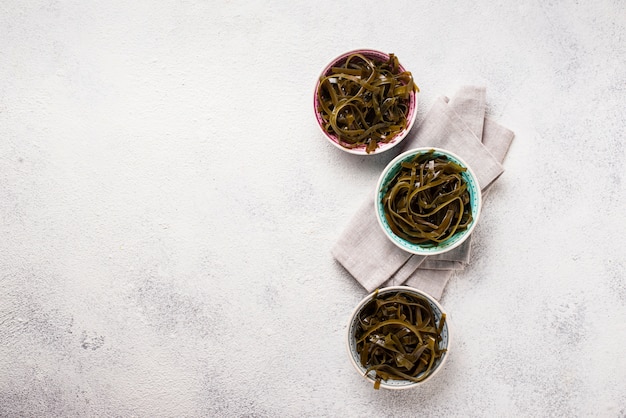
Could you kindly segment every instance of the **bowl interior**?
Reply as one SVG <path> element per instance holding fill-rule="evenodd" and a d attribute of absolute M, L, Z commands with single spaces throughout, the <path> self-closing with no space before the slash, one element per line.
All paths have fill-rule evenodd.
<path fill-rule="evenodd" d="M 348 325 L 347 338 L 348 349 L 351 361 L 353 365 L 359 373 L 372 383 L 375 383 L 375 372 L 371 372 L 366 376 L 364 376 L 366 368 L 361 365 L 359 355 L 357 351 L 355 334 L 358 324 L 358 316 L 362 309 L 373 299 L 374 292 L 363 299 L 357 306 L 353 312 Z M 439 324 L 443 313 L 443 309 L 436 300 L 429 295 L 416 289 L 405 286 L 393 286 L 378 290 L 378 295 L 383 295 L 400 292 L 420 295 L 426 298 L 434 313 L 436 323 Z M 419 382 L 414 382 L 407 380 L 383 380 L 379 386 L 390 389 L 405 389 L 417 386 L 426 382 L 439 371 L 447 358 L 448 352 L 446 351 L 435 363 L 429 377 Z M 440 349 L 449 348 L 450 342 L 450 337 L 448 325 L 448 316 L 447 314 L 441 334 L 442 338 L 439 345 Z"/>
<path fill-rule="evenodd" d="M 342 146 L 337 136 L 326 132 L 323 128 L 324 121 L 319 110 L 318 90 L 320 85 L 319 78 L 329 74 L 332 67 L 344 64 L 348 57 L 353 54 L 358 53 L 377 61 L 387 61 L 389 58 L 389 54 L 380 51 L 368 49 L 358 49 L 341 54 L 330 62 L 321 72 L 316 83 L 313 98 L 315 114 L 318 126 L 324 135 L 332 144 L 346 152 L 359 155 L 373 155 L 392 148 L 404 139 L 414 124 L 417 114 L 417 96 L 414 90 L 410 93 L 406 127 L 396 135 L 393 139 L 386 143 L 379 143 L 378 147 L 372 152 L 368 154 L 365 145 L 353 148 L 349 148 Z M 399 72 L 406 71 L 400 62 L 399 64 Z"/>
<path fill-rule="evenodd" d="M 396 245 L 406 251 L 421 255 L 434 255 L 448 251 L 456 247 L 466 240 L 476 226 L 481 211 L 481 192 L 475 175 L 469 166 L 459 157 L 453 153 L 439 148 L 419 148 L 402 153 L 388 164 L 381 174 L 376 191 L 375 203 L 376 216 L 386 236 Z M 382 200 L 391 181 L 401 168 L 401 164 L 412 159 L 415 155 L 427 153 L 434 150 L 433 156 L 444 156 L 468 170 L 460 174 L 467 184 L 467 188 L 469 193 L 473 219 L 467 229 L 456 233 L 447 240 L 436 245 L 424 245 L 412 243 L 396 235 L 391 229 L 384 215 L 384 208 Z"/>

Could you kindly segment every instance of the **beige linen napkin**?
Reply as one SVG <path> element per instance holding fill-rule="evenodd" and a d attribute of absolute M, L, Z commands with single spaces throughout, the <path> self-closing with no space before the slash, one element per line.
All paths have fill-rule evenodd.
<path fill-rule="evenodd" d="M 350 221 L 331 250 L 333 256 L 368 292 L 380 287 L 405 284 L 420 289 L 439 299 L 449 279 L 455 270 L 463 269 L 469 262 L 471 242 L 471 237 L 462 245 L 446 253 L 427 257 L 410 254 L 397 247 L 385 236 L 377 222 L 374 212 L 374 189 Z M 514 137 L 513 132 L 485 117 L 486 91 L 484 87 L 464 86 L 450 99 L 443 97 L 437 99 L 411 137 L 405 139 L 404 150 L 420 147 L 437 147 L 452 151 L 466 161 L 476 174 L 483 194 L 503 172 L 502 162 Z"/>

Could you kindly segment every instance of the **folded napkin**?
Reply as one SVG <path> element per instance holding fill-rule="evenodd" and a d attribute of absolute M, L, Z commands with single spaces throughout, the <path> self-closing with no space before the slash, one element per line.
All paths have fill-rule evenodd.
<path fill-rule="evenodd" d="M 469 263 L 471 243 L 471 236 L 461 245 L 446 253 L 430 256 L 413 255 L 398 248 L 385 236 L 376 219 L 374 209 L 374 189 L 350 221 L 331 250 L 333 256 L 368 292 L 380 287 L 399 285 L 407 285 L 423 290 L 439 300 L 449 279 L 455 270 L 461 270 Z M 464 86 L 450 99 L 443 97 L 437 99 L 411 137 L 406 137 L 403 151 L 419 147 L 434 147 L 446 149 L 460 156 L 475 172 L 483 195 L 503 171 L 502 162 L 514 137 L 513 132 L 485 117 L 486 91 L 484 87 Z"/>

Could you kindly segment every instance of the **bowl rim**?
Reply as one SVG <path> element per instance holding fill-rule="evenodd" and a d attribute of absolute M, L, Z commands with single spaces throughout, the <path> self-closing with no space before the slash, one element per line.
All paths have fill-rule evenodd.
<path fill-rule="evenodd" d="M 390 141 L 380 145 L 373 151 L 369 154 L 365 151 L 366 147 L 362 146 L 355 148 L 347 148 L 341 145 L 335 135 L 331 135 L 323 129 L 319 115 L 317 95 L 320 83 L 320 78 L 326 74 L 334 64 L 354 53 L 367 54 L 379 56 L 384 56 L 388 58 L 390 54 L 379 50 L 368 48 L 358 48 L 342 53 L 331 60 L 326 64 L 318 74 L 313 91 L 313 107 L 316 124 L 324 136 L 331 144 L 345 152 L 350 154 L 368 156 L 378 155 L 393 148 L 404 140 L 414 125 L 417 117 L 418 109 L 418 96 L 415 91 L 410 92 L 409 105 L 410 112 L 407 118 L 407 126 Z M 398 62 L 400 71 L 406 71 L 406 66 L 405 68 L 399 60 Z"/>
<path fill-rule="evenodd" d="M 479 185 L 478 178 L 468 163 L 455 153 L 443 148 L 435 147 L 416 147 L 403 152 L 390 161 L 380 174 L 375 190 L 374 205 L 375 216 L 380 227 L 384 234 L 394 245 L 403 250 L 410 253 L 420 255 L 433 255 L 445 253 L 459 246 L 469 238 L 479 221 L 482 210 L 482 192 Z M 379 194 L 388 173 L 398 162 L 404 160 L 409 156 L 432 151 L 436 153 L 449 156 L 456 160 L 465 168 L 475 187 L 474 199 L 476 202 L 477 214 L 472 213 L 473 219 L 472 223 L 469 228 L 462 232 L 463 235 L 452 244 L 441 247 L 437 246 L 425 248 L 412 248 L 412 246 L 420 246 L 416 244 L 402 245 L 406 241 L 394 234 L 391 235 L 383 223 L 382 217 L 385 215 L 379 210 Z"/>
<path fill-rule="evenodd" d="M 447 329 L 448 334 L 446 350 L 437 366 L 428 377 L 419 382 L 411 382 L 404 385 L 391 385 L 382 380 L 379 387 L 394 390 L 403 390 L 417 387 L 428 382 L 443 369 L 449 355 L 452 342 L 451 327 L 448 314 L 443 308 L 439 301 L 429 294 L 414 287 L 403 285 L 397 286 L 390 286 L 378 289 L 371 292 L 360 300 L 360 301 L 352 311 L 349 317 L 345 334 L 346 338 L 345 342 L 348 356 L 352 365 L 359 375 L 373 384 L 376 381 L 369 375 L 364 375 L 360 365 L 355 358 L 350 346 L 350 342 L 353 337 L 351 333 L 351 325 L 355 317 L 362 308 L 377 294 L 403 291 L 409 293 L 416 293 L 425 297 L 437 307 L 442 314 L 446 313 L 446 320 L 444 325 Z"/>

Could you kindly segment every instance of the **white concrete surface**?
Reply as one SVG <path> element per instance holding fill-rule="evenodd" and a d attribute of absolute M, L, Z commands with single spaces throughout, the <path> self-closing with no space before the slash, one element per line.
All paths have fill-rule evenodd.
<path fill-rule="evenodd" d="M 323 1 L 302 2 L 186 1 L 2 1 L 0 12 L 0 417 L 89 416 L 188 417 L 447 416 L 626 416 L 626 210 L 625 148 L 626 126 L 626 4 L 622 1 L 433 2 Z M 472 266 L 453 277 L 441 301 L 454 323 L 454 348 L 446 368 L 431 385 L 411 392 L 376 392 L 350 368 L 343 341 L 346 318 L 364 292 L 329 255 L 331 244 L 395 152 L 364 158 L 346 154 L 325 142 L 314 123 L 310 99 L 318 70 L 334 55 L 360 46 L 396 53 L 419 82 L 421 115 L 440 94 L 451 94 L 461 84 L 486 84 L 490 114 L 518 134 L 505 163 L 506 171 L 487 199 L 475 239 Z"/>

